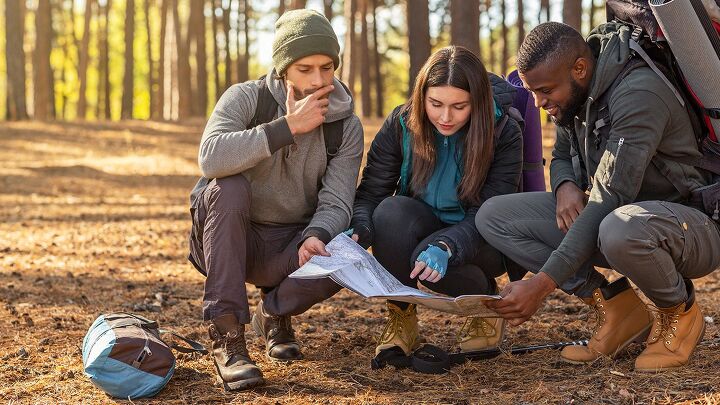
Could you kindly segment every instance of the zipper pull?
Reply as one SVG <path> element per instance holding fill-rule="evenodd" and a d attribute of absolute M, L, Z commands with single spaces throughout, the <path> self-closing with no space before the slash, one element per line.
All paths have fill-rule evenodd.
<path fill-rule="evenodd" d="M 444 146 L 447 147 L 448 145 L 448 140 L 447 136 L 444 136 Z"/>
<path fill-rule="evenodd" d="M 712 218 L 713 220 L 718 221 L 720 218 L 720 211 L 718 206 L 719 204 L 720 203 L 716 200 L 715 208 L 713 213 Z"/>

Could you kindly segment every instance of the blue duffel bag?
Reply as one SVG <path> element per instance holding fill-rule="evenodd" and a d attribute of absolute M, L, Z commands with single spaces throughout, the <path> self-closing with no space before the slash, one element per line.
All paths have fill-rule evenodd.
<path fill-rule="evenodd" d="M 161 330 L 156 322 L 135 314 L 123 313 L 112 313 L 99 316 L 93 323 L 84 338 L 82 348 L 84 372 L 90 379 L 94 385 L 113 397 L 130 399 L 154 396 L 167 384 L 175 371 L 175 357 L 170 347 L 184 353 L 198 352 L 206 354 L 207 350 L 200 344 L 169 331 Z M 190 347 L 181 346 L 172 341 L 169 345 L 160 338 L 160 334 L 170 334 L 187 343 Z"/>

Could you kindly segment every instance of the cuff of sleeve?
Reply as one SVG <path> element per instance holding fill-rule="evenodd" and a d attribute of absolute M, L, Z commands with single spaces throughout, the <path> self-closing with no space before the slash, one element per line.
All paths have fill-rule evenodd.
<path fill-rule="evenodd" d="M 351 225 L 354 229 L 354 233 L 358 235 L 359 241 L 358 239 L 358 244 L 367 250 L 371 246 L 372 242 L 372 233 L 370 229 L 366 225 L 362 225 L 358 224 L 359 225 Z"/>
<path fill-rule="evenodd" d="M 329 243 L 332 238 L 329 232 L 323 228 L 315 227 L 309 227 L 304 230 L 300 242 L 298 243 L 298 247 L 302 245 L 305 240 L 310 237 L 316 237 L 326 244 Z"/>
<path fill-rule="evenodd" d="M 295 142 L 285 117 L 281 117 L 263 125 L 267 140 L 269 149 L 271 154 L 283 147 L 291 144 Z"/>
<path fill-rule="evenodd" d="M 572 266 L 554 252 L 553 252 L 540 271 L 548 275 L 559 287 L 573 275 L 575 271 Z"/>
<path fill-rule="evenodd" d="M 575 181 L 574 177 L 566 176 L 558 179 L 552 182 L 552 192 L 556 197 L 557 188 L 561 185 L 567 181 L 569 181 L 575 184 L 580 188 L 582 189 L 582 187 L 578 185 Z"/>
<path fill-rule="evenodd" d="M 449 264 L 457 264 L 458 254 L 456 246 L 452 242 L 449 238 L 444 237 L 440 237 L 431 242 L 431 243 L 445 250 L 446 245 L 449 250 Z"/>

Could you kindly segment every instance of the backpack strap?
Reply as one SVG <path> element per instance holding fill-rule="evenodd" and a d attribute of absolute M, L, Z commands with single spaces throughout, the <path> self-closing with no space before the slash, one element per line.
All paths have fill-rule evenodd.
<path fill-rule="evenodd" d="M 264 75 L 259 78 L 260 82 L 258 88 L 257 104 L 254 115 L 246 129 L 250 129 L 262 124 L 272 121 L 277 111 L 278 105 L 267 85 L 266 75 Z"/>
<path fill-rule="evenodd" d="M 169 330 L 161 329 L 159 331 L 160 334 L 168 334 L 186 343 L 189 347 L 180 345 L 173 340 L 168 346 L 182 353 L 195 353 L 208 354 L 208 350 L 200 343 L 185 337 L 174 332 Z"/>
<path fill-rule="evenodd" d="M 333 157 L 338 154 L 343 138 L 344 120 L 339 120 L 323 124 L 322 128 L 326 150 L 327 164 L 329 164 Z"/>

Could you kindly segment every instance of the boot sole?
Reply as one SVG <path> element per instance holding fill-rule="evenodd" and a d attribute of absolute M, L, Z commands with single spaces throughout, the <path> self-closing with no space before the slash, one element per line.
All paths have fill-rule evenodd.
<path fill-rule="evenodd" d="M 706 325 L 703 318 L 703 325 L 702 330 L 698 337 L 696 341 L 695 346 L 688 357 L 688 361 L 681 365 L 669 367 L 655 368 L 641 369 L 643 368 L 635 368 L 634 371 L 642 373 L 658 373 L 666 371 L 676 370 L 682 368 L 688 364 L 690 359 L 696 350 L 698 345 L 702 340 L 704 336 L 706 329 Z"/>
<path fill-rule="evenodd" d="M 254 331 L 266 344 L 265 356 L 268 361 L 285 364 L 293 362 L 293 361 L 302 360 L 303 358 L 302 354 L 296 358 L 286 359 L 276 358 L 269 355 L 267 348 L 267 344 L 263 335 L 262 330 L 256 315 L 254 313 L 251 320 L 251 325 Z"/>
<path fill-rule="evenodd" d="M 246 390 L 263 384 L 266 382 L 262 376 L 243 380 L 231 382 L 225 382 L 222 378 L 218 367 L 216 363 L 217 378 L 223 385 L 226 391 L 233 391 Z"/>
<path fill-rule="evenodd" d="M 652 328 L 653 324 L 652 323 L 645 328 L 635 335 L 634 335 L 618 347 L 615 352 L 610 355 L 605 355 L 598 352 L 599 356 L 594 359 L 587 361 L 572 360 L 566 358 L 561 355 L 560 357 L 563 362 L 571 364 L 579 365 L 583 365 L 590 364 L 596 361 L 602 357 L 607 357 L 611 359 L 615 359 L 619 353 L 632 343 L 639 337 L 643 335 L 648 333 L 651 328 Z"/>

